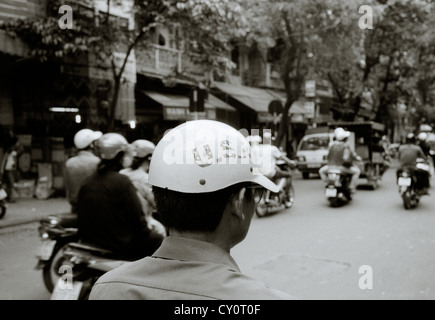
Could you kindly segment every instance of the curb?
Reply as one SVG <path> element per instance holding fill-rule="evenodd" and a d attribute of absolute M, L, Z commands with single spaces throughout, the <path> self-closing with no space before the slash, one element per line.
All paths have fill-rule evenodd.
<path fill-rule="evenodd" d="M 43 216 L 40 217 L 28 218 L 14 220 L 12 221 L 4 221 L 0 220 L 0 230 L 4 228 L 11 227 L 19 225 L 28 224 L 36 222 L 38 222 Z"/>

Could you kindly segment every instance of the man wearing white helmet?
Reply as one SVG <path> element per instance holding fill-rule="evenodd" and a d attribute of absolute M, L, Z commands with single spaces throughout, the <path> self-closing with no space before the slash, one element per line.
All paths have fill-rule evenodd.
<path fill-rule="evenodd" d="M 352 163 L 355 161 L 361 161 L 361 157 L 356 154 L 350 147 L 347 141 L 351 133 L 347 131 L 340 127 L 339 127 L 334 130 L 334 141 L 330 144 L 328 154 L 328 164 L 324 166 L 319 169 L 319 174 L 322 180 L 326 182 L 327 178 L 327 172 L 330 166 L 335 166 L 347 169 L 352 175 L 349 185 L 351 192 L 354 192 L 357 186 L 357 184 L 361 171 L 357 166 Z"/>
<path fill-rule="evenodd" d="M 134 260 L 150 255 L 157 249 L 163 239 L 162 235 L 150 229 L 143 213 L 141 204 L 135 187 L 128 177 L 119 173 L 123 166 L 124 158 L 129 151 L 129 145 L 127 141 L 122 135 L 115 133 L 106 133 L 98 140 L 97 153 L 101 159 L 97 172 L 92 178 L 81 187 L 78 197 L 77 206 L 79 235 L 82 241 L 95 244 L 111 251 L 121 259 Z"/>
<path fill-rule="evenodd" d="M 420 132 L 417 137 L 418 143 L 417 143 L 421 148 L 427 157 L 431 156 L 430 155 L 430 147 L 428 143 L 427 144 L 428 134 L 425 132 Z"/>
<path fill-rule="evenodd" d="M 278 188 L 274 183 L 262 175 L 254 173 L 249 144 L 241 133 L 229 126 L 220 122 L 209 120 L 197 120 L 184 123 L 169 131 L 156 146 L 150 165 L 149 182 L 152 186 L 159 216 L 169 231 L 169 236 L 165 238 L 161 246 L 152 256 L 127 264 L 108 272 L 99 279 L 92 289 L 90 299 L 158 299 L 162 300 L 235 299 L 292 299 L 287 294 L 270 288 L 262 282 L 242 274 L 230 253 L 230 249 L 245 239 L 257 204 L 265 188 L 277 193 Z"/>
<path fill-rule="evenodd" d="M 399 160 L 399 167 L 396 171 L 397 177 L 404 167 L 412 170 L 415 174 L 417 178 L 417 185 L 419 189 L 421 189 L 423 195 L 428 195 L 428 189 L 430 186 L 430 179 L 429 181 L 430 171 L 429 166 L 424 165 L 420 167 L 418 164 L 418 159 L 423 159 L 427 164 L 427 159 L 425 154 L 421 147 L 417 143 L 414 133 L 408 133 L 406 137 L 405 144 L 401 145 L 398 152 Z"/>
<path fill-rule="evenodd" d="M 259 172 L 273 181 L 283 177 L 288 178 L 292 176 L 290 171 L 283 170 L 277 165 L 279 161 L 283 161 L 289 165 L 291 169 L 296 169 L 296 163 L 288 158 L 279 148 L 272 144 L 272 135 L 270 131 L 265 130 L 263 134 L 264 140 L 259 135 L 249 140 L 253 140 L 251 143 L 252 156 L 255 163 L 259 165 Z M 289 192 L 291 189 L 292 183 L 291 179 L 286 179 L 286 183 L 284 187 L 287 198 L 285 203 L 287 207 L 291 207 L 291 201 Z M 263 145 L 259 143 L 263 141 Z"/>
<path fill-rule="evenodd" d="M 150 141 L 142 139 L 139 139 L 132 142 L 131 145 L 133 149 L 133 158 L 130 167 L 121 170 L 120 173 L 125 175 L 130 178 L 130 179 L 136 188 L 140 199 L 145 217 L 150 227 L 163 235 L 167 234 L 164 226 L 153 217 L 153 213 L 155 210 L 155 204 L 154 197 L 152 193 L 152 187 L 148 182 L 148 177 L 149 167 L 152 155 L 156 145 Z"/>
<path fill-rule="evenodd" d="M 94 142 L 102 136 L 102 132 L 88 129 L 81 129 L 74 135 L 74 145 L 78 151 L 77 155 L 68 159 L 65 164 L 65 181 L 66 195 L 68 200 L 71 205 L 71 211 L 76 214 L 76 207 L 78 192 L 83 183 L 96 173 L 97 166 L 100 160 L 94 153 Z"/>

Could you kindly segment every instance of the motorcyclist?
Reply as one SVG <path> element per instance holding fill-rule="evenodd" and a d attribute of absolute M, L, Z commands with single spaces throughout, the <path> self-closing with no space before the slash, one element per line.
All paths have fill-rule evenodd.
<path fill-rule="evenodd" d="M 420 132 L 417 137 L 417 145 L 420 146 L 420 147 L 426 156 L 427 157 L 431 156 L 430 155 L 430 146 L 427 142 L 428 134 L 425 132 Z"/>
<path fill-rule="evenodd" d="M 122 259 L 135 260 L 152 254 L 159 246 L 163 240 L 163 236 L 149 228 L 142 210 L 142 206 L 135 187 L 129 178 L 119 172 L 123 167 L 124 157 L 128 151 L 129 145 L 127 141 L 122 135 L 115 133 L 106 133 L 97 141 L 97 153 L 101 159 L 96 174 L 86 183 L 81 187 L 78 197 L 77 207 L 79 234 L 82 241 L 95 244 L 111 251 Z"/>
<path fill-rule="evenodd" d="M 417 159 L 421 159 L 427 162 L 426 156 L 424 152 L 421 147 L 416 144 L 416 139 L 414 133 L 409 133 L 406 137 L 406 142 L 399 147 L 399 157 L 400 165 L 397 171 L 397 177 L 405 167 L 410 170 L 417 176 L 417 188 L 420 189 L 423 195 L 428 195 L 429 181 L 429 166 L 423 163 L 419 164 Z"/>
<path fill-rule="evenodd" d="M 426 156 L 426 159 L 430 167 L 430 175 L 431 177 L 434 173 L 434 167 L 433 158 L 431 152 L 431 147 L 428 142 L 428 134 L 425 132 L 420 132 L 417 137 L 418 143 L 422 150 Z"/>
<path fill-rule="evenodd" d="M 283 177 L 287 178 L 292 176 L 292 173 L 288 170 L 281 169 L 278 165 L 280 161 L 287 163 L 291 169 L 296 169 L 296 162 L 288 158 L 279 148 L 272 144 L 272 134 L 268 131 L 263 132 L 263 139 L 259 136 L 249 136 L 248 139 L 251 145 L 251 151 L 254 162 L 259 166 L 259 172 L 273 181 Z M 286 179 L 286 183 L 284 187 L 287 198 L 285 203 L 287 207 L 291 206 L 290 192 L 292 184 L 291 179 Z M 264 144 L 260 144 L 263 140 Z"/>
<path fill-rule="evenodd" d="M 330 144 L 328 154 L 328 164 L 324 166 L 319 169 L 319 174 L 322 180 L 326 183 L 327 181 L 327 172 L 330 167 L 337 167 L 341 168 L 345 172 L 350 173 L 352 176 L 349 184 L 349 188 L 352 194 L 355 192 L 361 171 L 354 163 L 354 161 L 361 161 L 361 157 L 354 152 L 351 148 L 347 142 L 350 132 L 339 127 L 334 130 L 334 141 Z"/>
<path fill-rule="evenodd" d="M 156 231 L 165 235 L 166 231 L 163 225 L 152 216 L 155 211 L 155 204 L 154 197 L 152 193 L 152 187 L 148 182 L 148 175 L 151 158 L 155 147 L 154 143 L 150 141 L 142 139 L 139 139 L 132 142 L 131 145 L 133 149 L 133 159 L 130 167 L 121 170 L 120 173 L 128 176 L 136 188 L 140 199 L 145 217 L 150 227 Z"/>
<path fill-rule="evenodd" d="M 246 299 L 291 299 L 292 297 L 284 293 L 270 288 L 260 281 L 243 274 L 230 254 L 230 250 L 246 238 L 258 202 L 265 188 L 275 192 L 279 191 L 278 186 L 262 175 L 252 173 L 253 164 L 250 155 L 249 145 L 244 136 L 237 130 L 221 122 L 210 120 L 197 120 L 184 123 L 167 132 L 157 145 L 152 157 L 148 181 L 152 185 L 158 212 L 169 231 L 169 236 L 165 238 L 161 246 L 152 256 L 122 266 L 108 272 L 98 279 L 91 292 L 90 299 L 157 299 L 164 300 L 207 299 L 233 300 Z"/>
<path fill-rule="evenodd" d="M 76 207 L 77 203 L 77 199 L 80 187 L 93 175 L 96 173 L 98 164 L 100 162 L 100 158 L 95 155 L 94 142 L 102 136 L 102 132 L 89 129 L 81 129 L 74 135 L 74 145 L 78 151 L 77 155 L 70 158 L 66 161 L 64 174 L 66 194 L 67 199 L 71 206 L 71 211 L 76 214 L 77 210 Z"/>

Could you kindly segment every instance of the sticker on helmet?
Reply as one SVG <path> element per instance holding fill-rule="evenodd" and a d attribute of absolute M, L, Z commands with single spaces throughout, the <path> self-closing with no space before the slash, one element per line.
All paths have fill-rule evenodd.
<path fill-rule="evenodd" d="M 205 144 L 198 147 L 193 150 L 195 163 L 199 165 L 201 167 L 206 167 L 212 164 L 213 162 L 213 154 L 208 144 Z"/>
<path fill-rule="evenodd" d="M 221 140 L 218 144 L 217 156 L 215 158 L 215 154 L 209 144 L 203 144 L 193 149 L 194 160 L 196 164 L 201 167 L 205 167 L 209 166 L 214 163 L 223 164 L 229 163 L 230 164 L 237 164 L 239 159 L 246 159 L 241 161 L 242 164 L 246 164 L 249 163 L 250 154 L 248 146 L 240 146 L 239 148 L 240 152 L 231 144 L 230 140 L 226 139 L 225 140 Z"/>

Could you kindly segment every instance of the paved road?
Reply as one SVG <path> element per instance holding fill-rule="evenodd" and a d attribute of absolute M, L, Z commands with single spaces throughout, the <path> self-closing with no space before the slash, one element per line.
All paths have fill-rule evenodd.
<path fill-rule="evenodd" d="M 433 195 L 422 199 L 419 207 L 411 211 L 404 210 L 394 182 L 394 172 L 389 170 L 377 190 L 359 190 L 350 205 L 340 208 L 329 208 L 324 196 L 321 181 L 315 177 L 305 181 L 298 175 L 295 180 L 296 204 L 292 209 L 266 218 L 254 218 L 247 239 L 231 251 L 243 272 L 264 280 L 273 286 L 302 299 L 435 299 L 435 277 L 432 272 L 435 261 L 435 187 L 431 190 Z M 0 229 L 0 299 L 48 299 L 49 295 L 43 285 L 40 271 L 33 270 L 36 263 L 34 254 L 39 246 L 35 223 Z M 371 267 L 373 288 L 363 290 L 358 287 L 360 278 L 370 275 L 366 268 L 359 274 L 359 268 L 366 265 Z"/>
<path fill-rule="evenodd" d="M 264 280 L 273 286 L 288 292 L 297 298 L 306 299 L 435 299 L 435 276 L 433 272 L 435 260 L 435 188 L 431 188 L 432 196 L 422 198 L 420 206 L 413 210 L 405 210 L 395 184 L 394 170 L 390 169 L 384 176 L 377 190 L 358 190 L 351 204 L 341 208 L 330 208 L 323 195 L 323 189 L 321 181 L 317 179 L 295 181 L 297 196 L 295 206 L 290 210 L 268 218 L 256 219 L 253 224 L 246 240 L 233 250 L 233 254 L 244 272 Z M 360 278 L 369 276 L 371 269 L 373 289 L 359 289 Z"/>

